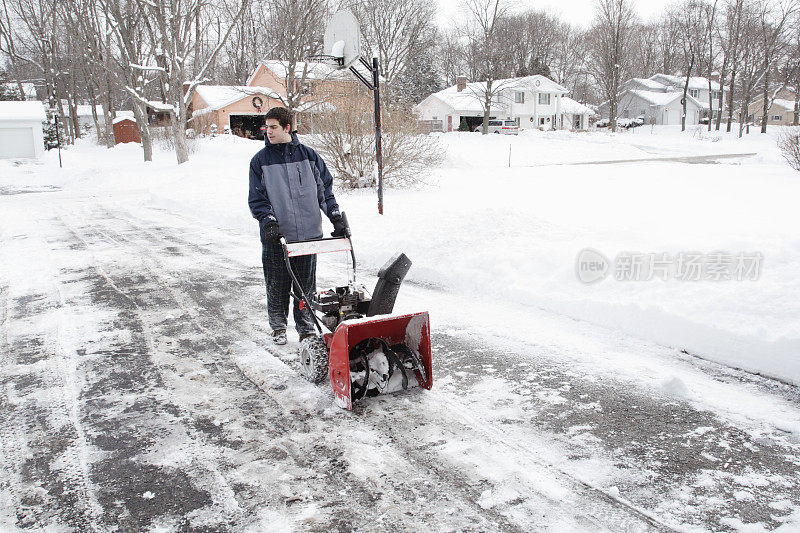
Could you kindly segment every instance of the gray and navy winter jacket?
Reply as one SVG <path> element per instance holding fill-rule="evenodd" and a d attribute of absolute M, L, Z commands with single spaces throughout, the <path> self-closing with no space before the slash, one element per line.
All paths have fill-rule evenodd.
<path fill-rule="evenodd" d="M 340 215 L 339 208 L 332 190 L 332 177 L 321 157 L 312 149 L 300 143 L 296 134 L 292 133 L 291 143 L 272 144 L 266 139 L 266 146 L 255 155 L 250 162 L 248 203 L 253 217 L 259 220 L 263 242 L 264 228 L 272 220 L 278 223 L 280 231 L 289 242 L 322 237 L 321 209 L 330 220 Z"/>

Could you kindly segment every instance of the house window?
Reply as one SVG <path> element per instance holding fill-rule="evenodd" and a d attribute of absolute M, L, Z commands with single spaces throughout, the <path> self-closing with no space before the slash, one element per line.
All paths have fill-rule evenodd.
<path fill-rule="evenodd" d="M 525 102 L 525 93 L 521 91 L 517 91 L 516 93 L 515 91 L 515 103 L 522 104 L 526 103 Z"/>
<path fill-rule="evenodd" d="M 550 97 L 551 95 L 548 93 L 539 93 L 538 98 L 538 103 L 541 105 L 550 105 L 551 100 Z"/>
<path fill-rule="evenodd" d="M 541 126 L 545 125 L 545 118 L 540 118 L 539 121 L 539 125 Z"/>
<path fill-rule="evenodd" d="M 699 90 L 697 89 L 689 89 L 689 92 L 688 90 L 689 95 L 695 98 L 698 98 L 699 96 Z"/>
<path fill-rule="evenodd" d="M 772 118 L 773 121 L 780 121 L 782 118 L 782 116 L 780 115 L 774 115 Z"/>

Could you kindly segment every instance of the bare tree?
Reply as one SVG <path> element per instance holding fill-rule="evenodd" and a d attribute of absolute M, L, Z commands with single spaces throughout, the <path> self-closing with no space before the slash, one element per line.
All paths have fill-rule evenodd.
<path fill-rule="evenodd" d="M 437 48 L 437 56 L 440 63 L 443 76 L 446 84 L 451 85 L 456 84 L 458 76 L 467 75 L 468 69 L 466 58 L 467 50 L 463 36 L 459 30 L 453 28 L 445 30 L 438 41 Z"/>
<path fill-rule="evenodd" d="M 484 79 L 486 83 L 479 85 L 471 85 L 471 90 L 481 101 L 484 113 L 482 135 L 488 134 L 488 125 L 493 101 L 498 97 L 502 87 L 495 84 L 496 80 L 500 79 L 506 51 L 500 47 L 497 39 L 500 22 L 507 12 L 507 8 L 502 0 L 464 0 L 462 7 L 469 17 L 468 25 L 464 29 L 469 39 L 470 54 L 480 78 Z"/>
<path fill-rule="evenodd" d="M 706 75 L 708 86 L 709 109 L 708 124 L 708 131 L 711 131 L 714 117 L 714 103 L 712 85 L 712 75 L 716 62 L 718 52 L 715 53 L 714 38 L 717 32 L 716 28 L 717 24 L 717 8 L 718 0 L 713 0 L 713 3 L 707 3 L 703 4 L 702 8 L 704 28 L 704 36 L 706 43 L 707 55 L 705 59 L 706 65 Z M 723 112 L 721 105 L 717 117 Z M 720 84 L 720 92 L 722 92 L 722 87 Z"/>
<path fill-rule="evenodd" d="M 726 0 L 724 8 L 724 22 L 717 25 L 716 38 L 723 53 L 723 61 L 719 79 L 721 89 L 718 96 L 718 106 L 720 110 L 716 122 L 716 130 L 720 130 L 724 98 L 725 86 L 728 85 L 728 110 L 727 131 L 730 132 L 734 105 L 734 88 L 736 80 L 737 67 L 739 63 L 739 57 L 741 29 L 743 10 L 745 0 Z M 728 69 L 730 69 L 731 78 L 728 84 Z"/>
<path fill-rule="evenodd" d="M 760 67 L 763 61 L 763 55 L 761 51 L 762 40 L 760 34 L 759 12 L 753 4 L 745 3 L 742 12 L 742 22 L 740 26 L 740 40 L 741 52 L 740 61 L 738 66 L 739 78 L 738 90 L 740 95 L 739 102 L 739 138 L 743 135 L 745 127 L 749 133 L 750 118 L 748 109 L 752 99 L 754 91 L 761 78 L 760 73 Z"/>
<path fill-rule="evenodd" d="M 378 57 L 379 71 L 384 80 L 384 93 L 388 103 L 396 101 L 402 96 L 396 92 L 395 81 L 410 67 L 416 56 L 422 55 L 420 47 L 425 46 L 434 28 L 433 23 L 436 10 L 435 4 L 424 0 L 357 0 L 352 6 L 360 22 L 363 39 L 367 47 Z"/>
<path fill-rule="evenodd" d="M 597 0 L 595 20 L 592 32 L 593 40 L 591 51 L 593 74 L 603 96 L 609 103 L 609 120 L 612 131 L 616 131 L 616 125 L 620 88 L 623 76 L 627 74 L 631 61 L 632 28 L 635 22 L 635 16 L 630 0 Z"/>
<path fill-rule="evenodd" d="M 682 99 L 681 131 L 685 131 L 686 127 L 689 85 L 693 71 L 699 62 L 705 57 L 708 44 L 705 40 L 705 20 L 703 14 L 705 6 L 701 0 L 685 0 L 683 4 L 675 6 L 672 12 L 679 30 L 679 45 L 683 53 L 683 65 L 684 85 Z"/>
<path fill-rule="evenodd" d="M 167 80 L 166 90 L 168 103 L 160 105 L 148 100 L 136 89 L 129 87 L 129 93 L 141 103 L 170 113 L 176 155 L 179 165 L 188 160 L 188 150 L 186 141 L 187 109 L 197 86 L 209 80 L 207 76 L 216 58 L 234 27 L 235 23 L 247 8 L 249 0 L 241 0 L 235 17 L 227 28 L 222 28 L 216 33 L 202 13 L 213 6 L 203 0 L 135 0 L 148 15 L 143 21 L 158 55 L 164 66 L 142 65 L 143 69 L 164 72 Z M 214 34 L 216 41 L 207 54 L 203 54 L 204 41 L 197 36 L 207 36 Z M 197 55 L 204 56 L 202 60 L 194 61 Z M 199 66 L 197 70 L 191 69 L 195 63 Z"/>
<path fill-rule="evenodd" d="M 770 75 L 778 59 L 786 49 L 788 42 L 787 29 L 789 20 L 798 8 L 797 0 L 779 0 L 775 5 L 769 0 L 764 0 L 759 11 L 759 21 L 761 42 L 761 50 L 763 55 L 762 72 L 762 88 L 763 108 L 761 128 L 761 133 L 766 133 L 769 116 L 768 112 L 771 105 L 771 100 L 769 96 L 770 86 Z"/>
<path fill-rule="evenodd" d="M 660 63 L 659 68 L 660 72 L 668 74 L 674 74 L 681 60 L 680 41 L 680 29 L 676 17 L 669 11 L 665 11 L 656 23 L 656 28 L 655 38 L 658 46 Z"/>
<path fill-rule="evenodd" d="M 269 38 L 272 48 L 269 53 L 280 62 L 282 69 L 278 74 L 285 89 L 285 94 L 278 95 L 282 104 L 291 111 L 295 121 L 297 112 L 315 91 L 311 78 L 320 77 L 311 75 L 310 68 L 319 68 L 308 63 L 308 57 L 320 51 L 322 46 L 322 30 L 328 11 L 327 0 L 269 0 L 269 18 L 266 26 L 270 28 Z M 313 94 L 314 102 L 324 101 L 329 95 Z"/>

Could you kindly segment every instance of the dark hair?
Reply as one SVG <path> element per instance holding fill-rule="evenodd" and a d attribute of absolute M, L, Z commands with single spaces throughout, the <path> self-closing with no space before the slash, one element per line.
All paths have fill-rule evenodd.
<path fill-rule="evenodd" d="M 292 115 L 286 108 L 282 107 L 273 107 L 266 113 L 265 119 L 273 119 L 277 120 L 282 128 L 290 125 L 292 121 Z"/>

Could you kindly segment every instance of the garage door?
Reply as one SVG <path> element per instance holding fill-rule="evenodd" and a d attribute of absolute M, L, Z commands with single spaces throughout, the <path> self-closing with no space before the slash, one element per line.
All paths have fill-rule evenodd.
<path fill-rule="evenodd" d="M 0 128 L 0 158 L 8 159 L 17 158 L 34 158 L 35 156 L 33 131 L 29 128 Z"/>

